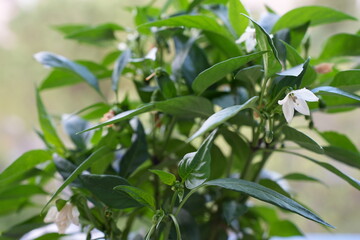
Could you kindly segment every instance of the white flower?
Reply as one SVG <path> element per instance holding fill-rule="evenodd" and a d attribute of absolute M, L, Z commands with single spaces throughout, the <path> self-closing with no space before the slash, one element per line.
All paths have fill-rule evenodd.
<path fill-rule="evenodd" d="M 282 109 L 286 120 L 289 123 L 292 119 L 294 115 L 294 109 L 301 113 L 302 114 L 306 115 L 310 115 L 309 107 L 308 106 L 306 102 L 307 101 L 314 102 L 319 100 L 319 98 L 313 93 L 309 90 L 305 88 L 297 90 L 294 90 L 288 93 L 284 99 L 278 101 L 278 104 L 282 105 Z"/>
<path fill-rule="evenodd" d="M 248 27 L 247 27 L 245 31 L 236 42 L 238 44 L 245 42 L 246 51 L 249 52 L 253 51 L 255 48 L 256 44 L 256 40 L 255 35 L 256 37 L 256 32 L 254 28 Z"/>
<path fill-rule="evenodd" d="M 72 223 L 76 225 L 79 225 L 79 212 L 77 208 L 72 205 L 68 203 L 58 212 L 57 208 L 54 206 L 50 208 L 44 220 L 45 223 L 55 222 L 57 226 L 59 234 L 64 234 L 66 230 L 70 225 Z"/>

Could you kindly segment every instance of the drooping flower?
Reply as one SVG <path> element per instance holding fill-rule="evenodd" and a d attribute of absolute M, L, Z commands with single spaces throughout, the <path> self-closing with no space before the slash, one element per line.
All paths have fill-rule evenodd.
<path fill-rule="evenodd" d="M 330 72 L 334 70 L 333 69 L 334 64 L 330 63 L 322 63 L 320 64 L 319 64 L 314 67 L 316 72 L 320 74 L 325 74 Z"/>
<path fill-rule="evenodd" d="M 246 51 L 248 52 L 252 52 L 255 48 L 257 42 L 255 36 L 256 36 L 256 32 L 254 28 L 248 27 L 247 27 L 245 31 L 236 42 L 238 44 L 245 42 Z"/>
<path fill-rule="evenodd" d="M 72 223 L 76 225 L 79 225 L 79 212 L 77 208 L 71 204 L 68 203 L 64 205 L 64 206 L 59 212 L 55 206 L 51 207 L 48 212 L 44 219 L 44 223 L 49 223 L 54 222 L 57 226 L 59 234 L 64 234 L 66 230 L 70 225 Z"/>
<path fill-rule="evenodd" d="M 305 88 L 300 89 L 291 91 L 287 94 L 284 99 L 278 101 L 278 104 L 283 106 L 282 107 L 283 113 L 287 122 L 290 123 L 294 115 L 294 109 L 301 113 L 302 114 L 306 115 L 310 115 L 310 111 L 306 101 L 313 102 L 318 101 L 319 99 L 316 95 L 309 90 Z"/>

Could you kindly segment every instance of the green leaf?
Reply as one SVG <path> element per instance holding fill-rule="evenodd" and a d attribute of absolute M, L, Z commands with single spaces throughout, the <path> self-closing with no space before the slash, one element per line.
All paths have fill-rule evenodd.
<path fill-rule="evenodd" d="M 136 109 L 126 111 L 116 115 L 116 116 L 107 121 L 100 124 L 94 126 L 78 133 L 78 134 L 82 133 L 95 129 L 105 126 L 123 121 L 128 120 L 138 115 L 143 113 L 148 112 L 154 109 L 154 104 L 152 103 L 148 103 Z"/>
<path fill-rule="evenodd" d="M 327 40 L 325 44 L 319 57 L 322 61 L 332 58 L 336 57 L 351 56 L 359 56 L 360 54 L 360 35 L 349 34 L 345 33 L 340 33 L 342 34 L 338 34 L 334 35 Z"/>
<path fill-rule="evenodd" d="M 359 101 L 360 101 L 360 96 L 342 90 L 334 87 L 326 86 L 323 86 L 310 90 L 314 93 L 318 95 L 333 96 L 340 96 L 345 97 Z"/>
<path fill-rule="evenodd" d="M 73 72 L 67 71 L 65 71 L 61 69 L 54 69 L 42 82 L 40 86 L 39 85 L 39 90 L 43 90 L 60 87 L 73 85 L 78 83 L 83 82 L 83 80 L 80 76 Z"/>
<path fill-rule="evenodd" d="M 170 77 L 167 72 L 160 68 L 155 70 L 155 78 L 158 85 L 162 94 L 165 99 L 168 99 L 176 97 L 177 93 L 174 82 L 170 79 Z"/>
<path fill-rule="evenodd" d="M 200 73 L 193 82 L 192 87 L 195 92 L 200 95 L 204 91 L 209 87 L 223 78 L 228 74 L 234 71 L 243 65 L 259 57 L 265 53 L 263 52 L 254 53 L 249 55 L 241 56 L 229 59 L 222 62 L 216 64 Z"/>
<path fill-rule="evenodd" d="M 272 39 L 268 33 L 255 21 L 248 16 L 241 14 L 245 17 L 251 20 L 253 24 L 256 31 L 256 36 L 257 44 L 260 50 L 266 52 L 263 56 L 264 72 L 266 78 L 270 77 L 277 72 L 279 72 L 282 68 L 278 54 Z"/>
<path fill-rule="evenodd" d="M 171 173 L 161 170 L 151 169 L 149 171 L 157 175 L 164 184 L 171 186 L 175 183 L 176 179 L 176 176 Z"/>
<path fill-rule="evenodd" d="M 301 232 L 295 224 L 288 220 L 280 220 L 273 222 L 270 224 L 270 228 L 269 235 L 271 236 L 284 237 L 303 236 L 302 232 Z"/>
<path fill-rule="evenodd" d="M 41 213 L 43 214 L 48 205 L 57 197 L 57 195 L 63 191 L 63 189 L 76 179 L 82 172 L 90 167 L 93 163 L 102 159 L 108 155 L 113 153 L 113 151 L 109 148 L 105 146 L 103 146 L 97 150 L 93 153 L 77 167 L 75 171 L 71 173 L 71 174 L 64 182 L 55 192 L 50 199 L 43 208 Z"/>
<path fill-rule="evenodd" d="M 58 152 L 63 153 L 63 152 L 65 148 L 56 131 L 51 120 L 51 118 L 47 112 L 41 98 L 40 94 L 38 90 L 36 90 L 36 101 L 38 113 L 38 118 L 43 135 L 44 138 L 47 143 L 54 146 Z"/>
<path fill-rule="evenodd" d="M 156 21 L 144 24 L 140 26 L 139 27 L 140 31 L 142 28 L 159 27 L 180 27 L 195 28 L 203 30 L 211 31 L 224 36 L 228 36 L 231 40 L 232 38 L 230 34 L 223 26 L 219 25 L 215 19 L 207 16 L 201 15 L 183 15 L 181 16 L 177 16 L 166 19 Z"/>
<path fill-rule="evenodd" d="M 295 28 L 310 22 L 310 26 L 314 26 L 322 24 L 337 22 L 345 20 L 355 20 L 357 19 L 349 15 L 333 9 L 328 7 L 320 6 L 306 6 L 304 7 L 300 7 L 290 11 L 285 14 L 277 21 L 272 30 L 273 33 L 285 28 Z"/>
<path fill-rule="evenodd" d="M 128 177 L 133 172 L 145 161 L 149 158 L 148 147 L 145 134 L 144 129 L 141 123 L 138 119 L 133 119 L 130 123 L 134 131 L 131 145 L 124 154 L 121 159 L 119 169 L 120 167 L 120 175 L 124 177 Z"/>
<path fill-rule="evenodd" d="M 231 39 L 223 35 L 213 32 L 208 31 L 204 31 L 204 34 L 214 49 L 218 50 L 224 54 L 227 58 L 231 58 L 236 57 L 243 54 L 240 49 L 233 39 Z"/>
<path fill-rule="evenodd" d="M 302 157 L 322 167 L 333 173 L 347 182 L 352 186 L 357 189 L 360 190 L 360 181 L 352 177 L 345 174 L 330 164 L 327 164 L 329 163 L 319 161 L 305 155 L 293 152 L 278 150 L 276 151 L 281 152 L 283 152 L 295 155 L 301 157 Z"/>
<path fill-rule="evenodd" d="M 300 215 L 311 220 L 332 228 L 334 227 L 324 221 L 316 215 L 295 201 L 272 190 L 262 186 L 256 183 L 244 180 L 239 179 L 227 178 L 222 179 L 218 179 L 210 181 L 205 183 L 206 186 L 216 186 L 235 191 L 251 196 L 260 200 L 274 205 L 290 211 Z"/>
<path fill-rule="evenodd" d="M 153 210 L 155 210 L 155 200 L 152 196 L 152 195 L 145 191 L 141 189 L 131 186 L 119 185 L 121 186 L 118 186 L 114 187 L 114 190 L 121 191 L 126 193 L 135 200 L 142 205 L 150 208 Z"/>
<path fill-rule="evenodd" d="M 17 177 L 34 168 L 39 164 L 47 161 L 51 159 L 52 157 L 50 152 L 49 151 L 41 150 L 32 150 L 23 154 L 4 170 L 1 172 L 0 177 L 0 184 L 1 186 L 3 182 L 8 182 L 17 179 Z"/>
<path fill-rule="evenodd" d="M 285 135 L 285 140 L 291 141 L 295 143 L 304 148 L 319 154 L 323 154 L 324 152 L 323 148 L 312 139 L 303 133 L 295 129 L 288 126 L 284 126 L 282 129 L 282 131 Z"/>
<path fill-rule="evenodd" d="M 92 87 L 99 93 L 100 93 L 99 85 L 98 84 L 98 80 L 94 74 L 89 71 L 86 67 L 80 64 L 74 62 L 62 56 L 58 55 L 48 52 L 40 52 L 36 54 L 35 53 L 34 57 L 37 61 L 47 67 L 51 67 L 56 68 L 65 69 L 75 73 L 83 79 Z"/>
<path fill-rule="evenodd" d="M 213 129 L 225 122 L 236 115 L 242 110 L 255 107 L 257 102 L 258 98 L 257 96 L 254 96 L 242 105 L 235 105 L 221 110 L 210 116 L 202 125 L 199 130 L 192 135 L 188 140 L 188 142 L 189 142 L 198 137 L 204 134 L 204 133 Z"/>
<path fill-rule="evenodd" d="M 174 98 L 159 102 L 155 102 L 155 108 L 163 112 L 180 118 L 184 118 L 209 117 L 214 112 L 212 103 L 207 99 L 203 97 L 197 96 L 192 96 L 183 96 Z"/>
<path fill-rule="evenodd" d="M 99 45 L 101 42 L 106 41 L 116 40 L 115 33 L 117 31 L 121 31 L 125 29 L 117 24 L 111 23 L 107 23 L 96 26 L 82 25 L 65 25 L 57 26 L 54 28 L 65 34 L 65 38 L 77 40 L 77 41 L 92 44 Z"/>
<path fill-rule="evenodd" d="M 253 86 L 255 86 L 259 81 L 263 75 L 262 68 L 263 67 L 259 65 L 255 65 L 253 66 L 241 69 L 235 76 L 235 79 L 245 83 L 249 83 Z"/>
<path fill-rule="evenodd" d="M 115 63 L 114 68 L 112 75 L 112 88 L 115 93 L 117 93 L 118 89 L 118 87 L 119 79 L 122 73 L 124 68 L 131 58 L 131 51 L 130 49 L 126 49 L 118 58 Z"/>
<path fill-rule="evenodd" d="M 323 183 L 319 179 L 306 175 L 302 173 L 290 173 L 288 174 L 287 174 L 281 177 L 281 179 L 291 180 L 298 181 L 307 181 Z"/>
<path fill-rule="evenodd" d="M 31 184 L 26 184 L 24 185 L 20 185 L 8 187 L 9 188 L 5 187 L 0 190 L 0 200 L 11 199 L 25 198 L 29 198 L 33 196 L 34 195 L 40 195 L 47 194 L 40 186 Z"/>
<path fill-rule="evenodd" d="M 246 15 L 249 15 L 245 8 L 241 2 L 240 0 L 230 0 L 229 2 L 228 13 L 228 17 L 233 28 L 238 36 L 241 36 L 245 31 L 249 23 L 249 21 L 248 19 L 244 19 L 240 14 L 242 13 Z"/>
<path fill-rule="evenodd" d="M 88 132 L 88 133 L 80 135 L 76 134 L 76 133 L 84 130 L 90 126 L 90 123 L 79 117 L 75 115 L 72 115 L 66 114 L 62 116 L 62 124 L 65 131 L 69 136 L 72 141 L 76 146 L 78 149 L 82 150 L 86 149 L 87 144 L 92 134 Z"/>
<path fill-rule="evenodd" d="M 107 175 L 83 174 L 85 175 L 78 176 L 83 186 L 91 192 L 95 197 L 99 199 L 108 206 L 112 208 L 121 209 L 129 208 L 134 207 L 140 207 L 139 203 L 136 201 L 126 193 L 113 190 L 115 186 L 124 185 L 128 186 L 129 184 L 127 180 L 119 176 Z"/>
<path fill-rule="evenodd" d="M 357 153 L 359 153 L 358 149 L 357 148 L 354 144 L 346 135 L 333 131 L 326 131 L 318 133 L 331 145 L 347 150 Z"/>
<path fill-rule="evenodd" d="M 210 152 L 212 144 L 216 134 L 216 129 L 207 137 L 200 147 L 197 152 L 190 153 L 186 154 L 183 158 L 179 163 L 179 174 L 183 181 L 185 181 L 185 184 L 188 189 L 192 189 L 200 185 L 206 181 L 210 176 L 211 156 Z"/>
<path fill-rule="evenodd" d="M 360 169 L 360 156 L 359 152 L 354 152 L 344 149 L 340 148 L 337 146 L 325 146 L 324 149 L 324 154 L 334 159 L 350 166 L 355 167 Z"/>
<path fill-rule="evenodd" d="M 336 87 L 346 91 L 354 92 L 359 90 L 360 88 L 360 69 L 356 69 L 352 70 L 342 71 L 336 74 L 333 80 L 330 84 L 330 86 Z"/>

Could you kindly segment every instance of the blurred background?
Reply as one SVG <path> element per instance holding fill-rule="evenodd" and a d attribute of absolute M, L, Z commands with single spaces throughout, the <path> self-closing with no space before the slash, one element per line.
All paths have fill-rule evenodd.
<path fill-rule="evenodd" d="M 138 0 L 127 1 L 67 0 L 50 1 L 42 0 L 0 0 L 0 171 L 24 152 L 31 149 L 44 147 L 34 132 L 38 126 L 35 103 L 35 87 L 50 72 L 32 59 L 33 54 L 40 51 L 49 51 L 65 56 L 70 59 L 75 60 L 85 59 L 94 60 L 101 59 L 110 48 L 96 48 L 63 39 L 60 33 L 53 30 L 53 26 L 69 23 L 90 24 L 99 24 L 109 22 L 114 22 L 124 26 L 132 26 L 131 12 L 125 9 L 129 6 L 136 6 L 150 1 Z M 291 156 L 275 155 L 267 167 L 272 170 L 283 174 L 295 171 L 306 171 L 328 183 L 328 187 L 317 183 L 290 184 L 298 193 L 297 199 L 304 204 L 312 207 L 321 217 L 338 228 L 333 232 L 340 233 L 359 233 L 360 211 L 358 207 L 360 197 L 360 193 L 335 176 L 301 159 Z M 59 89 L 45 91 L 42 95 L 49 112 L 54 115 L 73 112 L 98 101 L 98 96 L 89 88 L 80 84 L 73 87 L 66 87 Z M 360 0 L 295 0 L 291 1 L 285 0 L 259 1 L 241 0 L 254 18 L 258 19 L 265 12 L 264 3 L 281 15 L 297 6 L 316 5 L 328 6 L 360 18 Z M 319 130 L 337 130 L 349 136 L 360 149 L 360 128 L 356 125 L 359 121 L 360 111 L 354 111 L 335 115 L 319 113 L 314 113 L 315 125 Z M 359 29 L 360 23 L 347 21 L 335 24 L 312 28 L 312 50 L 311 55 L 316 57 L 321 46 L 330 35 L 341 32 L 356 33 Z M 304 232 L 323 232 L 328 231 L 314 223 L 293 215 L 285 215 L 298 223 Z M 343 165 L 333 163 L 346 173 L 360 180 L 360 173 Z M 317 160 L 330 161 L 323 156 Z M 296 120 L 292 125 L 301 125 Z M 162 1 L 157 0 L 157 4 L 161 5 Z M 321 143 L 321 139 L 313 137 Z"/>

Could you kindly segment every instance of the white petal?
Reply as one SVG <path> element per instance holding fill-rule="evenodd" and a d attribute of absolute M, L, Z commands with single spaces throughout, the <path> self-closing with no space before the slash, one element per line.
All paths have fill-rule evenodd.
<path fill-rule="evenodd" d="M 301 89 L 293 91 L 292 91 L 296 97 L 302 99 L 306 101 L 315 102 L 319 100 L 319 99 L 314 93 L 309 90 L 305 88 Z"/>
<path fill-rule="evenodd" d="M 240 38 L 235 41 L 238 45 L 239 44 L 246 41 L 250 36 L 250 34 L 246 32 L 244 33 L 240 36 Z"/>
<path fill-rule="evenodd" d="M 71 215 L 71 219 L 72 223 L 76 224 L 74 225 L 79 225 L 79 216 L 80 214 L 77 208 L 78 207 L 73 207 L 72 210 Z"/>
<path fill-rule="evenodd" d="M 290 101 L 286 101 L 282 106 L 283 113 L 287 122 L 290 123 L 294 115 L 294 104 L 292 100 L 288 100 Z"/>
<path fill-rule="evenodd" d="M 65 220 L 66 221 L 57 221 L 56 224 L 58 229 L 58 233 L 60 234 L 64 234 L 66 230 L 70 225 L 71 224 L 70 222 Z"/>
<path fill-rule="evenodd" d="M 159 49 L 155 47 L 151 49 L 144 58 L 147 59 L 149 59 L 155 61 L 156 59 L 156 54 L 158 50 Z"/>
<path fill-rule="evenodd" d="M 281 105 L 285 104 L 288 100 L 289 102 L 289 94 L 287 94 L 284 99 L 280 100 L 278 100 L 278 104 Z"/>
<path fill-rule="evenodd" d="M 308 106 L 306 102 L 304 102 L 306 101 L 300 98 L 297 98 L 294 104 L 294 106 L 295 110 L 296 110 L 302 114 L 306 115 L 310 115 L 309 107 Z"/>
<path fill-rule="evenodd" d="M 252 52 L 255 48 L 256 44 L 256 40 L 253 38 L 248 38 L 245 43 L 246 47 L 246 51 L 248 52 Z"/>
<path fill-rule="evenodd" d="M 48 211 L 46 217 L 45 215 L 44 222 L 47 223 L 54 222 L 56 218 L 57 212 L 57 208 L 54 206 L 52 206 Z"/>

